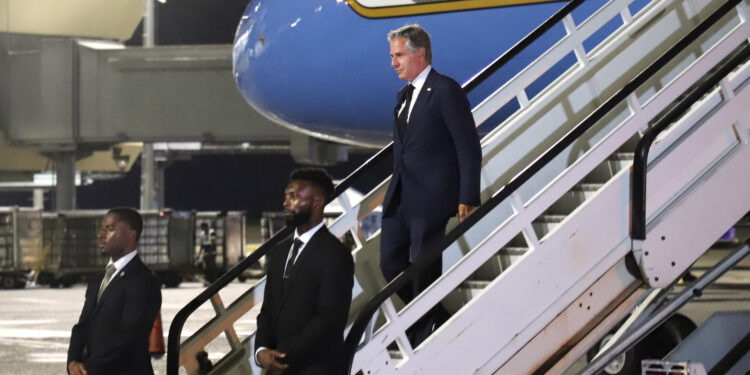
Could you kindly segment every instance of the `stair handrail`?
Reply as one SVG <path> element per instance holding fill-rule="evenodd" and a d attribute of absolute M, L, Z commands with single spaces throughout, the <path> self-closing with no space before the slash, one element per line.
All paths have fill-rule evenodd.
<path fill-rule="evenodd" d="M 425 256 L 415 262 L 390 282 L 366 303 L 355 320 L 345 340 L 345 350 L 348 362 L 348 369 L 351 373 L 354 358 L 363 334 L 372 317 L 383 302 L 408 284 L 428 266 L 435 262 L 450 245 L 458 239 L 470 228 L 517 190 L 527 181 L 607 114 L 664 66 L 738 4 L 742 0 L 729 0 L 720 7 L 657 59 L 578 124 L 501 188 L 487 201 L 481 205 L 470 215 L 443 237 L 426 243 L 424 252 Z"/>
<path fill-rule="evenodd" d="M 220 290 L 242 274 L 242 272 L 265 256 L 280 242 L 292 233 L 292 228 L 285 227 L 254 251 L 251 255 L 245 258 L 225 273 L 187 304 L 175 315 L 170 326 L 167 343 L 167 375 L 177 375 L 179 371 L 180 340 L 182 329 L 188 317 L 204 303 Z M 463 91 L 467 94 L 487 79 L 495 72 L 530 45 L 537 40 L 548 30 L 582 4 L 584 0 L 571 0 L 543 23 L 499 57 L 462 85 Z M 393 143 L 392 141 L 336 185 L 330 201 L 334 200 L 380 162 L 392 154 Z M 251 290 L 256 287 L 252 285 Z"/>
<path fill-rule="evenodd" d="M 525 37 L 488 65 L 462 85 L 463 90 L 467 94 L 482 83 L 498 70 L 524 50 L 550 29 L 584 2 L 581 0 L 571 0 L 554 14 L 546 20 Z"/>
<path fill-rule="evenodd" d="M 726 62 L 699 83 L 691 88 L 689 93 L 683 96 L 682 100 L 671 108 L 653 125 L 645 133 L 636 145 L 632 169 L 631 198 L 632 207 L 631 224 L 631 239 L 645 241 L 646 237 L 646 204 L 648 157 L 652 145 L 656 138 L 687 111 L 692 105 L 713 88 L 734 69 L 750 57 L 750 45 L 746 45 L 734 53 Z"/>

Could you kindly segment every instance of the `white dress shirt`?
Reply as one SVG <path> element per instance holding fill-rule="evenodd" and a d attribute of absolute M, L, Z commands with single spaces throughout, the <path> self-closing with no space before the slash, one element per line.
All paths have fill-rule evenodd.
<path fill-rule="evenodd" d="M 407 120 L 407 124 L 412 113 L 413 107 L 422 88 L 431 69 L 431 65 L 428 65 L 414 80 L 409 83 L 414 87 L 414 91 L 413 91 L 408 114 Z M 402 112 L 406 104 L 404 103 L 399 111 L 399 115 Z"/>
<path fill-rule="evenodd" d="M 109 281 L 110 283 L 118 273 L 137 255 L 137 250 L 133 250 L 119 258 L 117 261 L 113 262 L 111 257 L 107 265 L 114 264 L 116 271 L 112 275 Z"/>
<path fill-rule="evenodd" d="M 319 224 L 300 235 L 297 230 L 295 230 L 294 239 L 295 240 L 299 239 L 303 243 L 298 250 L 296 257 L 293 263 L 294 264 L 301 254 L 304 249 L 311 238 L 319 229 L 323 227 L 323 223 L 322 220 Z M 290 258 L 292 254 L 292 250 L 288 254 L 287 259 L 284 265 L 288 264 Z"/>

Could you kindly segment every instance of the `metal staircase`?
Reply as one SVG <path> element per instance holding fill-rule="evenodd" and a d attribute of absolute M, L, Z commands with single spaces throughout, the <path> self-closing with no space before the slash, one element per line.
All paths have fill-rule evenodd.
<path fill-rule="evenodd" d="M 691 264 L 720 235 L 750 209 L 750 198 L 745 197 L 750 181 L 743 171 L 750 160 L 747 138 L 750 134 L 750 91 L 745 83 L 750 75 L 746 47 L 750 32 L 747 1 L 654 0 L 632 15 L 630 0 L 611 0 L 578 25 L 570 13 L 583 1 L 573 1 L 463 87 L 469 91 L 557 22 L 563 23 L 567 34 L 519 74 L 473 109 L 478 126 L 511 100 L 517 100 L 521 108 L 483 139 L 482 206 L 462 224 L 450 224 L 447 239 L 429 245 L 443 249 L 444 271 L 441 278 L 406 307 L 393 293 L 430 260 L 420 261 L 386 286 L 378 267 L 379 235 L 364 239 L 358 223 L 382 202 L 387 179 L 358 202 L 350 202 L 341 192 L 391 152 L 388 146 L 335 189 L 344 212 L 329 228 L 339 237 L 350 231 L 355 240 L 356 279 L 347 343 L 353 355 L 352 374 L 422 373 L 427 374 L 489 374 L 560 373 L 626 315 L 648 288 L 666 286 Z M 287 228 L 194 299 L 173 320 L 169 338 L 168 374 L 177 374 L 181 365 L 187 373 L 236 374 L 260 373 L 252 359 L 254 334 L 240 339 L 233 329 L 234 321 L 254 316 L 262 300 L 264 280 L 226 307 L 217 292 L 291 232 Z M 630 232 L 631 168 L 635 146 L 646 131 L 697 85 L 723 68 L 731 70 L 656 140 L 648 159 L 647 238 L 634 241 Z M 418 348 L 411 348 L 404 330 L 440 302 L 453 316 Z M 180 344 L 182 326 L 192 312 L 209 299 L 218 315 Z M 231 349 L 211 370 L 202 371 L 198 355 L 223 332 Z M 528 97 L 526 88 L 572 53 L 578 60 L 533 98 Z M 593 48 L 586 48 L 597 32 L 615 18 L 622 24 Z M 726 67 L 729 56 L 735 66 Z"/>

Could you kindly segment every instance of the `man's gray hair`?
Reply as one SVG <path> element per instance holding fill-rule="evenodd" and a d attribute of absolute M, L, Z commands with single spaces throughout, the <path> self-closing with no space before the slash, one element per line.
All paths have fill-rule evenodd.
<path fill-rule="evenodd" d="M 404 38 L 406 41 L 406 47 L 414 54 L 419 48 L 424 48 L 425 52 L 425 59 L 428 64 L 432 65 L 432 56 L 430 35 L 418 24 L 413 24 L 411 25 L 407 25 L 395 30 L 393 30 L 388 33 L 388 41 L 390 42 L 395 38 Z"/>

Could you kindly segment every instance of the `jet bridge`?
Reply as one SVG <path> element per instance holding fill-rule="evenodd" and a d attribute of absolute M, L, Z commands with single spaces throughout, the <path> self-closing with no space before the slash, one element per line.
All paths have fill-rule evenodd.
<path fill-rule="evenodd" d="M 563 23 L 567 34 L 519 74 L 472 110 L 479 126 L 510 100 L 518 100 L 521 108 L 483 139 L 482 206 L 463 223 L 451 225 L 445 239 L 429 245 L 443 251 L 444 272 L 440 279 L 405 307 L 394 292 L 416 275 L 431 259 L 419 261 L 386 286 L 378 267 L 379 236 L 364 238 L 357 223 L 382 202 L 388 178 L 358 202 L 351 202 L 341 193 L 390 153 L 388 146 L 335 188 L 339 203 L 347 210 L 329 228 L 340 237 L 348 232 L 355 238 L 356 281 L 346 342 L 351 353 L 351 374 L 498 374 L 561 373 L 620 322 L 649 290 L 669 285 L 685 271 L 709 246 L 750 209 L 750 178 L 745 171 L 750 159 L 750 119 L 748 79 L 750 75 L 748 1 L 655 0 L 631 14 L 629 0 L 611 0 L 579 24 L 569 14 L 582 1 L 573 1 L 463 87 L 470 90 L 555 24 Z M 254 318 L 262 301 L 264 280 L 226 306 L 218 295 L 220 289 L 292 231 L 286 228 L 189 303 L 174 319 L 169 333 L 168 374 L 177 374 L 180 366 L 190 374 L 259 374 L 252 357 L 254 334 L 239 338 L 233 322 Z M 411 347 L 404 331 L 440 302 L 453 316 L 417 348 Z M 525 89 L 572 52 L 578 61 L 540 93 L 529 99 Z M 210 299 L 217 316 L 181 343 L 182 326 L 192 312 Z M 229 346 L 225 356 L 208 371 L 204 350 L 224 332 Z M 622 25 L 595 47 L 583 43 L 615 17 Z M 653 138 L 639 162 L 643 176 L 631 172 L 636 146 L 648 138 Z M 642 212 L 643 237 L 633 233 L 635 212 Z M 638 200 L 635 187 L 646 193 Z M 648 183 L 637 184 L 646 175 Z"/>
<path fill-rule="evenodd" d="M 8 140 L 22 145 L 92 143 L 109 144 L 126 141 L 170 142 L 183 141 L 289 143 L 290 132 L 274 124 L 248 106 L 235 87 L 231 71 L 231 45 L 157 47 L 153 48 L 126 47 L 118 42 L 79 38 L 0 33 L 0 82 L 1 124 Z"/>

